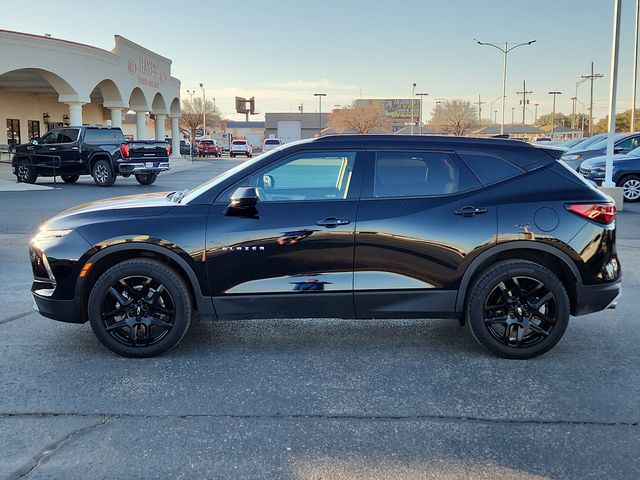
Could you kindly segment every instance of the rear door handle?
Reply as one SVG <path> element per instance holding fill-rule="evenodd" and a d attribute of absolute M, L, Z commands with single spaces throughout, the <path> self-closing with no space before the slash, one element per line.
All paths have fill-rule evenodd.
<path fill-rule="evenodd" d="M 316 222 L 317 225 L 326 227 L 327 228 L 333 228 L 340 225 L 346 225 L 350 223 L 350 219 L 339 219 L 335 217 L 327 217 L 326 219 L 320 220 Z"/>
<path fill-rule="evenodd" d="M 454 214 L 466 217 L 471 217 L 479 214 L 483 214 L 488 212 L 488 208 L 478 207 L 478 208 L 471 206 L 465 206 L 461 208 L 454 211 Z"/>
<path fill-rule="evenodd" d="M 49 149 L 50 151 L 54 151 L 57 149 L 54 147 L 50 147 Z"/>

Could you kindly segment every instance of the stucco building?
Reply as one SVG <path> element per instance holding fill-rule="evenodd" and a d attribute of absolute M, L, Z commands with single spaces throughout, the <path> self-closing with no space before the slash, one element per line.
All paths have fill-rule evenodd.
<path fill-rule="evenodd" d="M 136 118 L 136 139 L 165 139 L 165 123 L 169 117 L 174 153 L 179 154 L 180 81 L 171 75 L 171 60 L 126 39 L 116 35 L 114 48 L 110 51 L 66 40 L 5 30 L 0 30 L 0 140 L 0 144 L 10 145 L 28 142 L 32 138 L 41 136 L 53 127 L 66 124 L 70 125 L 95 124 L 122 127 L 123 114 L 133 110 Z"/>

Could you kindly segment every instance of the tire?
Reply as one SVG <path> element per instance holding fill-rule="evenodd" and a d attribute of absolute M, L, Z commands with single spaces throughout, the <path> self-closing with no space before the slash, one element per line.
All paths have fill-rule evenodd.
<path fill-rule="evenodd" d="M 61 175 L 61 179 L 62 179 L 64 183 L 69 184 L 73 184 L 77 182 L 79 178 L 79 175 Z"/>
<path fill-rule="evenodd" d="M 570 314 L 570 305 L 566 289 L 556 275 L 546 268 L 533 262 L 522 260 L 508 260 L 499 262 L 485 269 L 472 283 L 465 311 L 467 323 L 475 339 L 488 351 L 502 358 L 517 359 L 528 359 L 541 355 L 555 346 L 562 337 L 567 327 Z"/>
<path fill-rule="evenodd" d="M 230 154 L 230 158 L 235 158 L 235 154 L 231 153 Z"/>
<path fill-rule="evenodd" d="M 640 176 L 636 175 L 627 175 L 618 182 L 618 186 L 623 188 L 623 193 L 624 201 L 631 202 L 636 202 L 640 201 Z"/>
<path fill-rule="evenodd" d="M 190 292 L 181 276 L 174 270 L 160 261 L 149 259 L 134 259 L 124 261 L 110 268 L 98 278 L 91 291 L 88 302 L 88 317 L 93 331 L 102 344 L 117 354 L 127 357 L 145 358 L 163 354 L 178 344 L 189 328 L 193 311 Z"/>
<path fill-rule="evenodd" d="M 138 182 L 142 185 L 149 185 L 153 184 L 156 180 L 158 175 L 157 173 L 151 173 L 147 174 L 136 174 L 135 177 Z"/>
<path fill-rule="evenodd" d="M 16 167 L 15 174 L 18 182 L 32 184 L 36 183 L 37 177 L 34 166 L 26 163 L 19 163 Z"/>
<path fill-rule="evenodd" d="M 112 186 L 115 182 L 116 178 L 111 168 L 110 163 L 106 160 L 98 160 L 93 166 L 92 170 L 92 174 L 94 181 L 98 186 L 105 187 Z"/>

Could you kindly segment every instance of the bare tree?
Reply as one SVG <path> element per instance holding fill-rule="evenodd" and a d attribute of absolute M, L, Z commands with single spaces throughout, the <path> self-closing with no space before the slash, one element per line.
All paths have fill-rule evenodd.
<path fill-rule="evenodd" d="M 384 110 L 380 106 L 358 105 L 354 102 L 351 106 L 341 109 L 334 110 L 329 121 L 329 127 L 340 133 L 351 132 L 359 134 L 367 134 L 372 132 L 376 129 L 390 130 L 388 121 L 384 114 Z"/>
<path fill-rule="evenodd" d="M 201 98 L 194 98 L 193 101 L 185 99 L 182 102 L 182 108 L 180 120 L 180 128 L 183 133 L 189 136 L 192 144 L 195 142 L 196 130 L 203 128 L 203 102 Z M 207 129 L 214 129 L 220 126 L 221 120 L 220 112 L 215 105 L 208 99 L 205 103 L 205 113 Z"/>
<path fill-rule="evenodd" d="M 477 111 L 475 107 L 471 102 L 460 99 L 445 100 L 433 110 L 431 122 L 442 132 L 459 136 L 465 135 L 474 129 L 477 125 Z"/>

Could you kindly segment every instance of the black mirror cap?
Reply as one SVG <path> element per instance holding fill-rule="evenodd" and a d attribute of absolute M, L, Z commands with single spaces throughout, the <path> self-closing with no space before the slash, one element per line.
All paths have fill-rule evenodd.
<path fill-rule="evenodd" d="M 255 207 L 259 200 L 257 192 L 255 188 L 248 186 L 240 187 L 234 191 L 230 198 L 230 202 L 229 206 L 233 208 L 246 208 Z"/>
<path fill-rule="evenodd" d="M 621 147 L 614 147 L 614 154 L 620 153 L 624 153 L 623 152 L 624 149 Z"/>

